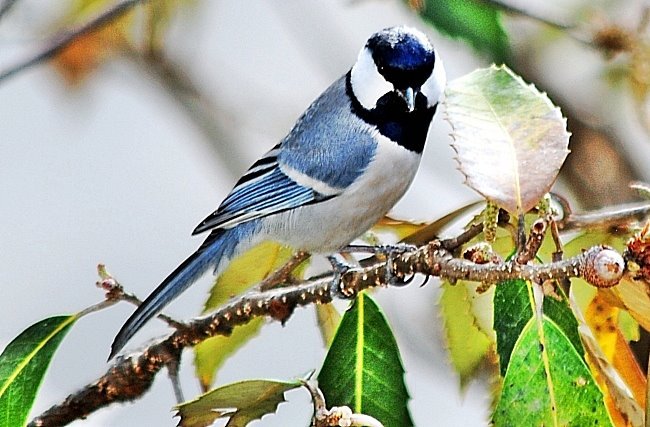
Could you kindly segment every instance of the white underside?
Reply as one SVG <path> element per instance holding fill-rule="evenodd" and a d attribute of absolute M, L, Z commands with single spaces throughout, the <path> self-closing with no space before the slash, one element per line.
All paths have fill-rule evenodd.
<path fill-rule="evenodd" d="M 389 211 L 406 192 L 414 177 L 422 155 L 407 150 L 385 137 L 377 134 L 378 146 L 375 157 L 362 176 L 337 196 L 329 200 L 267 217 L 263 219 L 268 235 L 298 249 L 316 253 L 333 253 L 364 233 Z"/>

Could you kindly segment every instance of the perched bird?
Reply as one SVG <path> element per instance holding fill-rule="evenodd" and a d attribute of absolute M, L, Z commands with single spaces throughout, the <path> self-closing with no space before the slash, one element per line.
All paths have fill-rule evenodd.
<path fill-rule="evenodd" d="M 373 34 L 367 41 L 350 71 L 337 80 L 314 101 L 282 141 L 251 166 L 217 209 L 196 227 L 193 234 L 211 231 L 200 247 L 179 266 L 153 291 L 124 324 L 112 343 L 111 359 L 140 328 L 209 269 L 220 273 L 231 259 L 264 240 L 274 240 L 306 252 L 329 254 L 339 251 L 371 227 L 394 206 L 410 186 L 420 162 L 430 124 L 442 95 L 446 81 L 443 65 L 426 36 L 416 29 L 401 26 L 388 28 Z"/>

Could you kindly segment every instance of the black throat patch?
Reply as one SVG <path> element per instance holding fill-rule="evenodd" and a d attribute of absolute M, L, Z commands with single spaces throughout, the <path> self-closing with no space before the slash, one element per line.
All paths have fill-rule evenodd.
<path fill-rule="evenodd" d="M 364 108 L 353 93 L 351 82 L 351 71 L 346 74 L 346 92 L 350 99 L 352 112 L 369 124 L 376 127 L 380 134 L 388 138 L 408 150 L 421 154 L 424 148 L 430 123 L 437 108 L 437 104 L 432 107 L 428 107 L 428 101 L 422 93 L 418 93 L 415 100 L 415 110 L 408 113 L 405 102 L 397 93 L 391 91 L 380 98 L 377 102 L 376 107 L 370 110 Z"/>

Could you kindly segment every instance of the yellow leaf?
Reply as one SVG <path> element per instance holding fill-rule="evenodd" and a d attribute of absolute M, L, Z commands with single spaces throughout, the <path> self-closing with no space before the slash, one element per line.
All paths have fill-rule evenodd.
<path fill-rule="evenodd" d="M 317 304 L 316 307 L 317 321 L 325 346 L 329 347 L 333 339 L 341 319 L 341 315 L 334 306 L 335 305 L 331 304 Z"/>
<path fill-rule="evenodd" d="M 597 340 L 600 347 L 608 362 L 613 366 L 632 392 L 634 399 L 641 408 L 645 407 L 646 378 L 638 364 L 633 353 L 618 326 L 621 309 L 611 303 L 616 301 L 606 292 L 597 292 L 588 306 L 585 313 L 585 319 Z M 602 389 L 606 391 L 605 400 L 616 426 L 627 426 L 626 416 L 621 412 L 616 402 L 617 397 L 611 391 L 601 375 L 595 375 Z"/>
<path fill-rule="evenodd" d="M 254 285 L 260 282 L 287 262 L 293 254 L 293 250 L 274 242 L 267 241 L 260 244 L 231 261 L 225 271 L 217 278 L 204 307 L 204 312 L 217 308 Z M 211 338 L 206 340 L 195 347 L 195 366 L 196 374 L 204 391 L 209 389 L 214 381 L 217 371 L 227 359 L 252 338 L 257 335 L 264 322 L 262 318 L 258 318 L 243 326 L 235 328 L 229 337 L 220 336 Z M 303 263 L 293 274 L 300 274 L 307 264 Z"/>
<path fill-rule="evenodd" d="M 371 230 L 373 233 L 390 233 L 396 236 L 399 241 L 425 227 L 428 224 L 421 222 L 417 222 L 408 220 L 396 219 L 389 216 L 385 216 L 376 223 Z"/>
<path fill-rule="evenodd" d="M 204 312 L 214 309 L 246 290 L 251 286 L 260 282 L 287 262 L 293 254 L 293 249 L 274 242 L 265 241 L 231 261 L 225 271 L 217 278 L 203 309 Z"/>

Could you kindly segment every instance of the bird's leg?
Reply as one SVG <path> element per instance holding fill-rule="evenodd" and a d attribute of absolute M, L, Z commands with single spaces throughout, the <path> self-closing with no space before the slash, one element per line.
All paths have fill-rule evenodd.
<path fill-rule="evenodd" d="M 274 288 L 279 287 L 283 284 L 291 281 L 291 275 L 296 268 L 304 261 L 310 257 L 310 253 L 302 251 L 298 251 L 292 255 L 292 257 L 280 268 L 264 279 L 257 287 L 259 291 L 265 291 Z"/>

